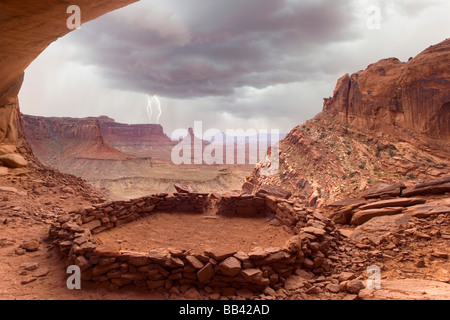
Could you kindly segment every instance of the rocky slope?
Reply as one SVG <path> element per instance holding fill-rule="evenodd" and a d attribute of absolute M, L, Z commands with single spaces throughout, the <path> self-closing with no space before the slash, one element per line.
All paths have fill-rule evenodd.
<path fill-rule="evenodd" d="M 406 63 L 401 62 L 395 58 L 385 59 L 368 66 L 366 70 L 351 75 L 347 74 L 339 79 L 333 97 L 325 100 L 324 111 L 340 122 L 356 127 L 396 135 L 409 130 L 421 135 L 431 138 L 446 141 L 450 140 L 450 38 L 440 43 L 427 49 Z"/>
<path fill-rule="evenodd" d="M 332 98 L 325 99 L 323 112 L 304 124 L 293 129 L 280 144 L 280 170 L 277 176 L 266 177 L 260 175 L 260 165 L 256 166 L 253 173 L 247 178 L 246 189 L 265 184 L 279 185 L 291 191 L 294 195 L 312 204 L 344 197 L 361 191 L 379 182 L 388 181 L 404 181 L 406 184 L 441 177 L 449 172 L 450 160 L 449 126 L 450 120 L 450 75 L 448 66 L 450 62 L 450 40 L 446 40 L 441 43 L 431 47 L 405 64 L 393 58 L 382 60 L 355 74 L 342 77 L 338 82 Z"/>

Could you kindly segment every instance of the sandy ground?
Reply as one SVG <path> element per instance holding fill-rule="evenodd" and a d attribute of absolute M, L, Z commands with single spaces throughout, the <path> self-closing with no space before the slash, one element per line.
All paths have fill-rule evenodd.
<path fill-rule="evenodd" d="M 266 247 L 281 247 L 292 235 L 279 226 L 269 225 L 264 218 L 241 218 L 211 217 L 193 214 L 183 214 L 157 213 L 142 219 L 100 234 L 96 237 L 103 243 L 120 241 L 122 250 L 144 252 L 153 249 L 164 249 L 169 248 L 180 249 L 187 249 L 194 253 L 200 253 L 207 249 L 231 250 L 249 252 L 257 246 Z"/>

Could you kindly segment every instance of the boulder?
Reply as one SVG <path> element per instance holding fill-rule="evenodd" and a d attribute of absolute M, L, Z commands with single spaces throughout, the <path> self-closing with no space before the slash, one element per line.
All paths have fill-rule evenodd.
<path fill-rule="evenodd" d="M 365 238 L 369 239 L 371 241 L 376 244 L 379 244 L 382 239 L 389 234 L 396 232 L 407 227 L 409 222 L 412 218 L 412 216 L 403 214 L 397 214 L 399 215 L 387 216 L 382 216 L 373 218 L 369 221 L 360 226 L 355 229 L 351 237 L 355 242 L 359 242 Z"/>
<path fill-rule="evenodd" d="M 292 193 L 282 188 L 270 185 L 262 185 L 256 192 L 256 196 L 262 197 L 269 196 L 273 196 L 279 198 L 288 199 L 291 197 Z"/>
<path fill-rule="evenodd" d="M 354 214 L 351 220 L 351 224 L 356 225 L 361 225 L 375 217 L 383 216 L 400 214 L 404 209 L 403 207 L 386 207 L 388 208 L 372 209 L 359 211 Z"/>
<path fill-rule="evenodd" d="M 19 168 L 27 166 L 28 162 L 20 155 L 16 154 L 7 154 L 0 156 L 0 160 L 6 167 L 13 168 Z"/>

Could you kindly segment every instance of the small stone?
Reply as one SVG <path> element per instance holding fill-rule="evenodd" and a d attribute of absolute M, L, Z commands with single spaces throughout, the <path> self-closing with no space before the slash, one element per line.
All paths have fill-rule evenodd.
<path fill-rule="evenodd" d="M 39 247 L 39 241 L 35 240 L 31 240 L 29 241 L 24 241 L 20 246 L 20 248 L 24 249 L 28 252 L 33 252 L 38 251 Z"/>
<path fill-rule="evenodd" d="M 414 234 L 416 237 L 427 240 L 429 240 L 432 238 L 427 234 L 419 231 L 415 231 Z"/>
<path fill-rule="evenodd" d="M 353 273 L 349 272 L 343 272 L 339 274 L 338 278 L 339 282 L 347 281 L 355 279 L 356 277 Z"/>
<path fill-rule="evenodd" d="M 333 293 L 339 293 L 340 291 L 340 287 L 339 285 L 330 283 L 326 287 L 327 290 Z"/>
<path fill-rule="evenodd" d="M 286 290 L 290 290 L 289 291 L 298 289 L 303 287 L 304 285 L 303 280 L 300 276 L 294 275 L 290 275 L 286 280 L 284 285 Z"/>
<path fill-rule="evenodd" d="M 75 265 L 76 265 L 81 268 L 79 269 L 82 271 L 86 270 L 90 265 L 90 263 L 82 256 L 78 256 L 75 260 Z"/>
<path fill-rule="evenodd" d="M 311 272 L 310 272 L 300 268 L 296 270 L 295 273 L 296 274 L 302 278 L 308 280 L 310 280 L 314 278 L 314 274 Z"/>
<path fill-rule="evenodd" d="M 219 269 L 224 275 L 232 277 L 238 275 L 241 269 L 241 262 L 237 259 L 233 257 L 229 257 L 221 263 L 219 265 Z"/>
<path fill-rule="evenodd" d="M 424 260 L 422 259 L 420 259 L 416 264 L 417 267 L 420 268 L 424 268 L 426 265 Z"/>
<path fill-rule="evenodd" d="M 41 269 L 33 273 L 33 277 L 44 277 L 48 275 L 50 271 L 49 269 L 45 268 L 43 269 Z"/>
<path fill-rule="evenodd" d="M 270 287 L 266 287 L 263 292 L 265 295 L 270 296 L 275 296 L 276 293 L 275 290 Z"/>
<path fill-rule="evenodd" d="M 320 292 L 319 288 L 315 286 L 313 286 L 307 290 L 306 293 L 307 294 L 319 294 Z"/>
<path fill-rule="evenodd" d="M 21 283 L 23 285 L 36 281 L 36 279 L 37 278 L 33 277 L 28 276 L 28 277 L 22 280 Z"/>
<path fill-rule="evenodd" d="M 204 267 L 197 272 L 197 276 L 200 282 L 204 283 L 205 282 L 209 281 L 214 275 L 214 270 L 211 264 L 212 263 L 207 263 Z"/>
<path fill-rule="evenodd" d="M 24 255 L 26 251 L 25 250 L 21 248 L 16 248 L 18 249 L 15 249 L 14 253 L 19 256 Z"/>
<path fill-rule="evenodd" d="M 20 266 L 22 267 L 22 268 L 28 271 L 33 271 L 37 269 L 38 269 L 39 265 L 39 263 L 26 263 Z"/>
<path fill-rule="evenodd" d="M 364 284 L 359 280 L 350 280 L 347 284 L 347 291 L 350 293 L 355 294 L 359 293 L 359 291 L 365 288 Z"/>
<path fill-rule="evenodd" d="M 198 300 L 202 297 L 196 288 L 191 288 L 184 293 L 184 297 L 189 300 Z"/>
<path fill-rule="evenodd" d="M 251 258 L 249 259 L 254 259 L 254 260 L 263 258 L 269 254 L 261 247 L 257 247 L 255 248 L 247 255 Z"/>
<path fill-rule="evenodd" d="M 234 296 L 236 293 L 236 288 L 227 287 L 222 290 L 222 295 L 228 297 Z"/>
<path fill-rule="evenodd" d="M 187 256 L 186 259 L 189 263 L 191 265 L 196 269 L 200 269 L 203 268 L 204 265 L 200 260 L 193 256 Z"/>
<path fill-rule="evenodd" d="M 209 295 L 209 299 L 212 300 L 218 300 L 220 298 L 220 294 L 218 293 L 213 293 Z"/>
<path fill-rule="evenodd" d="M 305 227 L 300 231 L 312 234 L 319 237 L 324 236 L 326 233 L 327 232 L 323 229 L 314 227 Z"/>
<path fill-rule="evenodd" d="M 253 297 L 254 295 L 254 293 L 248 289 L 240 289 L 236 291 L 236 295 L 241 297 L 245 299 L 249 299 Z"/>

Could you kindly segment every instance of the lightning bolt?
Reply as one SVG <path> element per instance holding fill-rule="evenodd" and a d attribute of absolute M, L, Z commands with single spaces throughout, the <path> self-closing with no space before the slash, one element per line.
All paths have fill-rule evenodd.
<path fill-rule="evenodd" d="M 157 118 L 157 122 L 155 123 L 159 124 L 159 121 L 162 114 L 162 111 L 160 102 L 156 95 L 152 98 L 152 102 L 153 100 L 159 111 L 158 117 Z"/>
<path fill-rule="evenodd" d="M 152 123 L 151 117 L 153 112 L 153 105 L 155 105 L 159 111 L 159 114 L 158 114 L 156 123 L 159 124 L 159 121 L 162 114 L 162 111 L 160 102 L 156 95 L 151 98 L 149 97 L 151 96 L 147 95 L 148 104 L 147 105 L 147 112 L 149 119 L 150 123 Z"/>
<path fill-rule="evenodd" d="M 147 95 L 148 104 L 147 105 L 147 112 L 150 123 L 151 123 L 152 109 L 152 104 L 151 99 L 149 95 Z"/>

